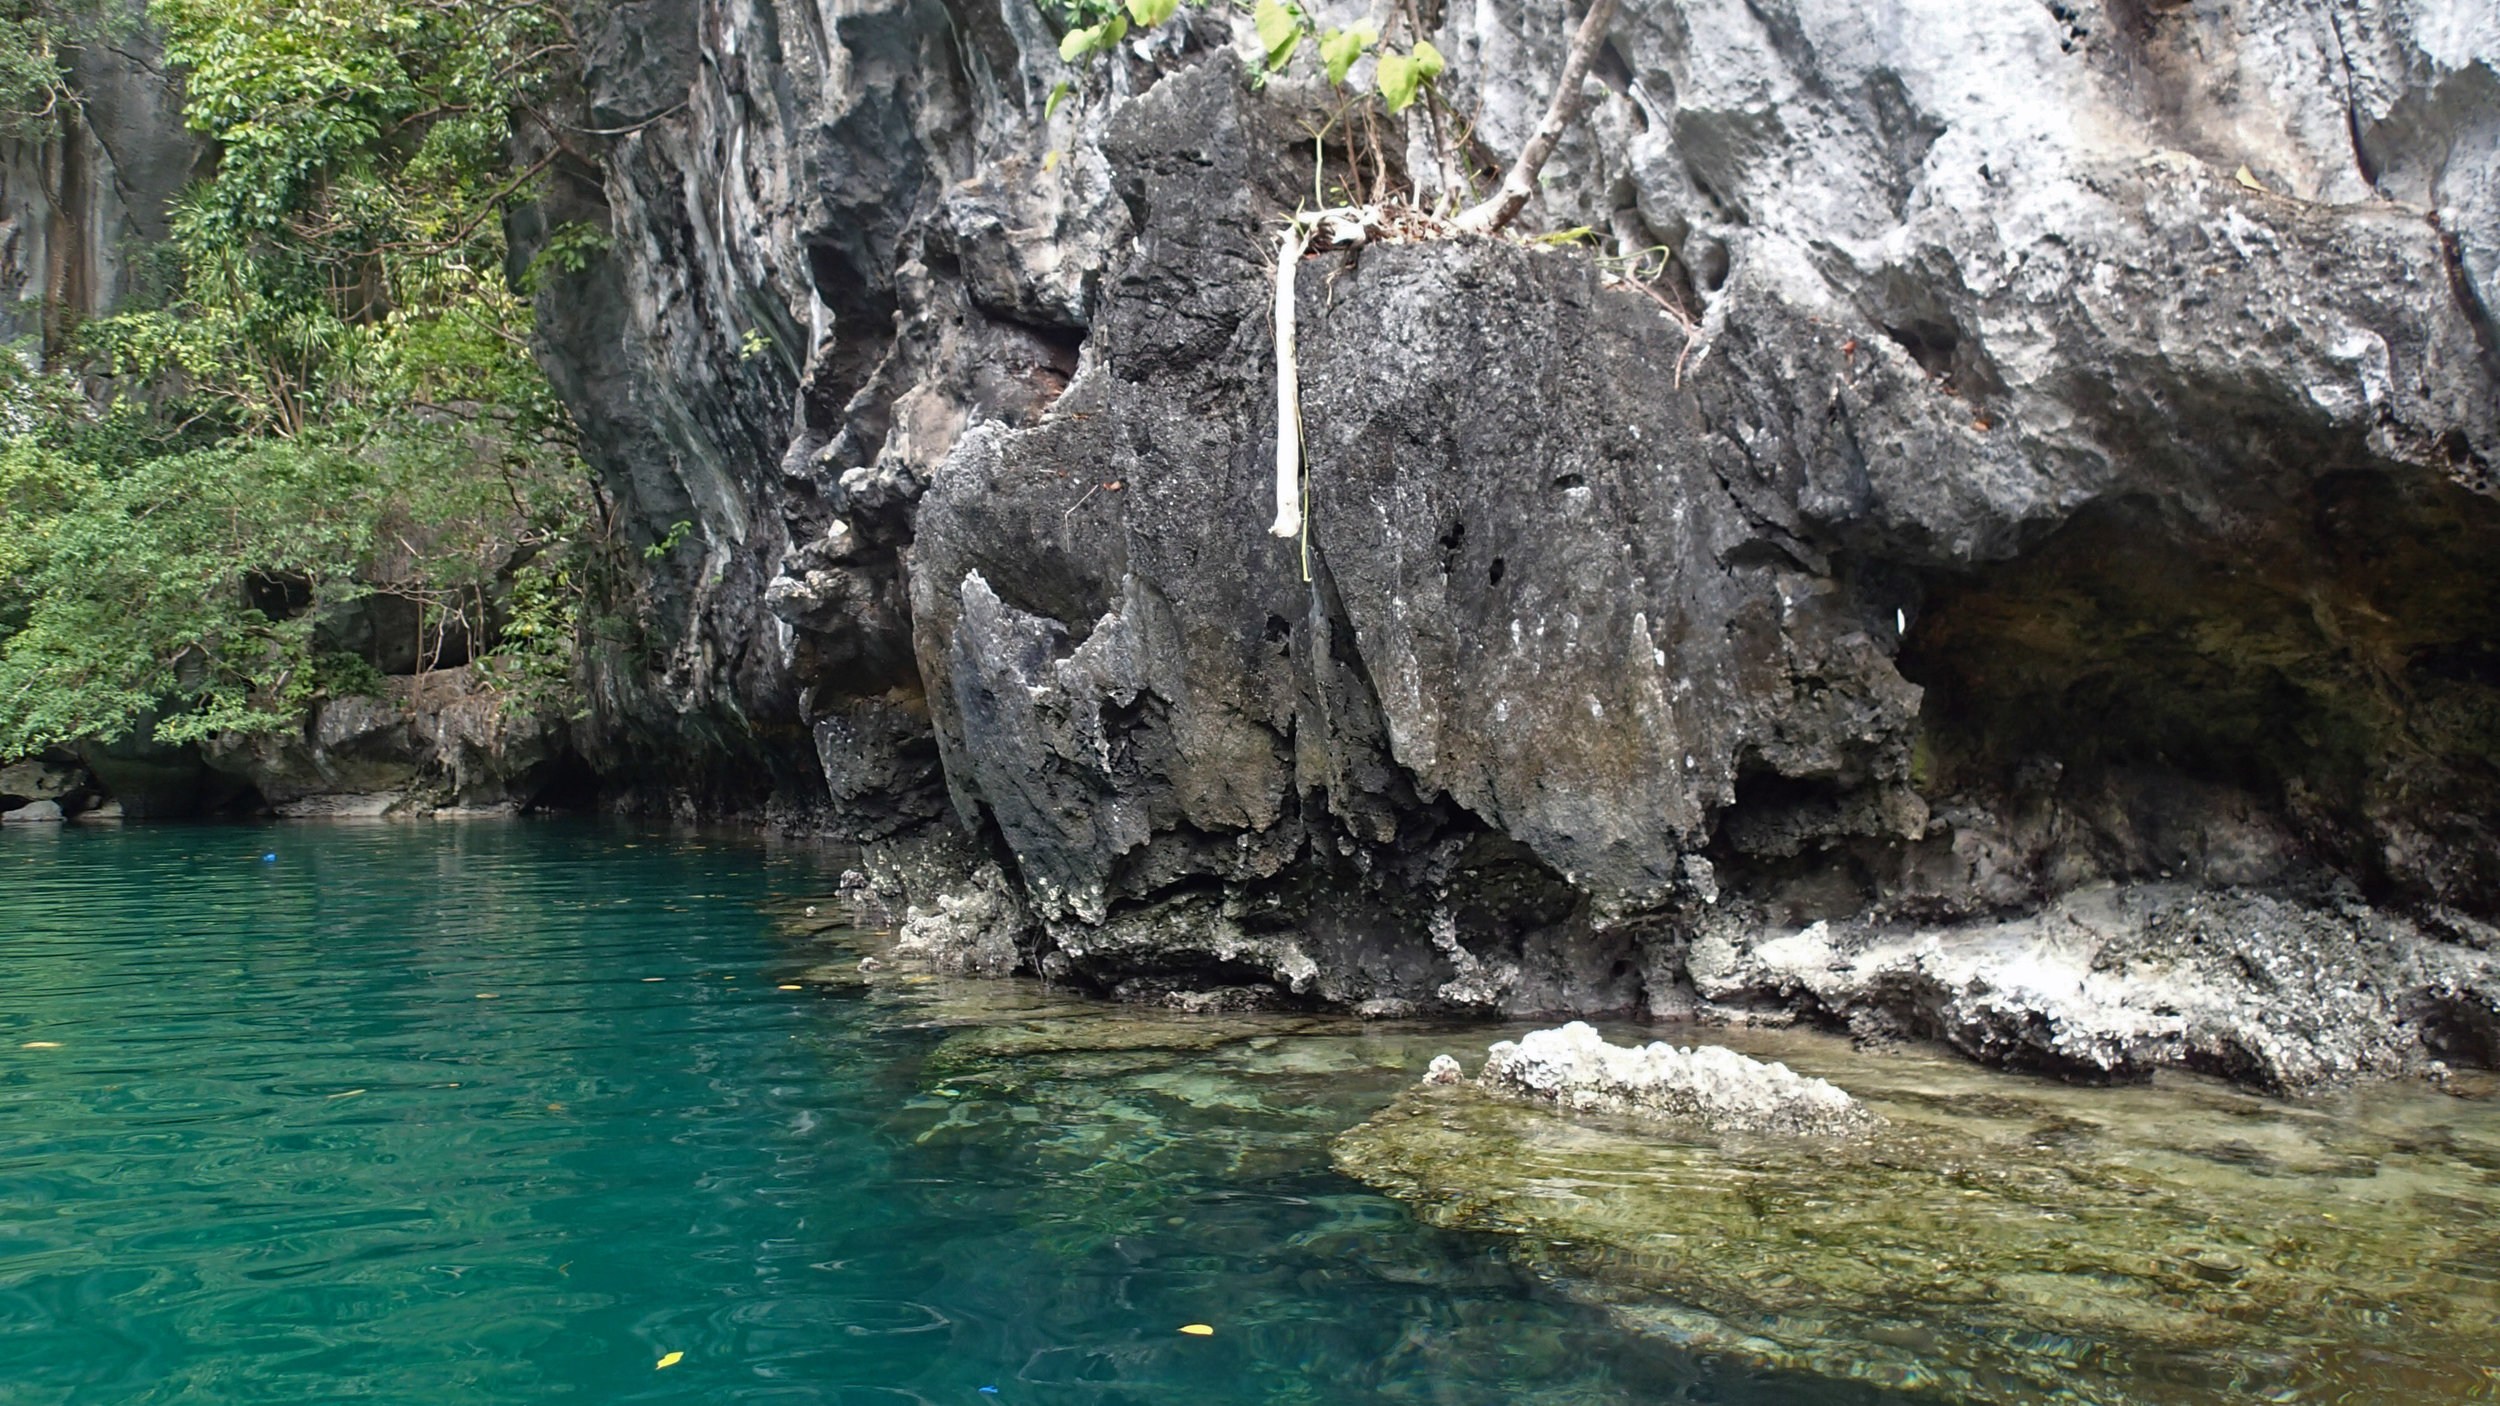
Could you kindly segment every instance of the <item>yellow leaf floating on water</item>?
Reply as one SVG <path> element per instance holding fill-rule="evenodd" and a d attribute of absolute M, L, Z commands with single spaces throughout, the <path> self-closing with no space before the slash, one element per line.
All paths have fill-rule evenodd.
<path fill-rule="evenodd" d="M 59 1042 L 38 1040 L 24 1042 L 20 1047 L 26 1049 L 57 1049 L 62 1047 Z"/>
<path fill-rule="evenodd" d="M 1194 1336 L 1211 1336 L 1215 1333 L 1211 1325 L 1200 1323 L 1184 1324 L 1179 1330 L 1182 1334 Z"/>
<path fill-rule="evenodd" d="M 671 1351 L 659 1358 L 655 1366 L 655 1370 L 664 1369 L 674 1365 L 681 1361 L 684 1356 L 683 1351 Z"/>
<path fill-rule="evenodd" d="M 490 993 L 482 992 L 476 994 L 476 999 L 483 1000 L 498 999 L 497 993 Z"/>
<path fill-rule="evenodd" d="M 797 984 L 780 984 L 777 989 L 785 991 L 796 991 L 804 988 Z"/>

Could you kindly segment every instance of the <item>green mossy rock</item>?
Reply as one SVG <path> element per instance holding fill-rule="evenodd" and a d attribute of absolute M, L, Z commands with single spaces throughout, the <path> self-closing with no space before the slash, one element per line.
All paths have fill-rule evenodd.
<path fill-rule="evenodd" d="M 2268 1102 L 2189 1080 L 2138 1090 L 2080 1090 L 1960 1070 L 1914 1056 L 1877 1059 L 1826 1050 L 1818 1074 L 1851 1063 L 1850 1085 L 1889 1122 L 1863 1142 L 1674 1133 L 1571 1119 L 1461 1085 L 1419 1086 L 1333 1145 L 1340 1169 L 1405 1201 L 1431 1224 L 1517 1235 L 1519 1256 L 1567 1295 L 1607 1307 L 1633 1330 L 1775 1367 L 1983 1402 L 2139 1406 L 2256 1401 L 2491 1400 L 2500 1383 L 2500 1108 L 2411 1086 L 2391 1086 L 2332 1105 Z"/>

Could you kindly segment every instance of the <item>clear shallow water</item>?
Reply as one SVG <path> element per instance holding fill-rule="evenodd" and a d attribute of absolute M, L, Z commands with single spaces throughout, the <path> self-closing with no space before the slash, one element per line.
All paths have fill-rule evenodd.
<path fill-rule="evenodd" d="M 995 984 L 946 999 L 822 982 L 824 957 L 770 917 L 832 886 L 823 854 L 580 825 L 480 824 L 35 830 L 0 834 L 0 1403 L 731 1401 L 809 1403 L 1866 1402 L 1888 1397 L 1722 1368 L 1630 1342 L 1593 1311 L 1538 1297 L 1485 1238 L 1436 1232 L 1328 1169 L 1326 1139 L 1387 1101 L 1431 1047 L 1327 1025 L 1274 1037 L 1181 1021 L 1101 1040 L 1116 1014 L 1025 1009 Z"/>

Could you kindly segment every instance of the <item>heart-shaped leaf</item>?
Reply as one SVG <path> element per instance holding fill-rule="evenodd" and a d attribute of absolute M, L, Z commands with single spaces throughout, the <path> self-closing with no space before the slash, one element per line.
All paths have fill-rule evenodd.
<path fill-rule="evenodd" d="M 1330 29 L 1320 36 L 1319 49 L 1331 85 L 1342 83 L 1347 72 L 1360 56 L 1362 47 L 1358 36 L 1344 30 Z"/>
<path fill-rule="evenodd" d="M 1128 13 L 1138 28 L 1149 28 L 1168 20 L 1176 11 L 1180 0 L 1126 0 Z"/>
<path fill-rule="evenodd" d="M 1416 60 L 1411 55 L 1383 54 L 1378 63 L 1376 80 L 1379 91 L 1391 113 L 1400 112 L 1414 101 L 1422 76 Z"/>
<path fill-rule="evenodd" d="M 1267 55 L 1268 66 L 1272 69 L 1282 68 L 1288 61 L 1303 32 L 1303 22 L 1292 9 L 1276 0 L 1260 0 L 1253 14 L 1254 29 Z"/>
<path fill-rule="evenodd" d="M 1343 84 L 1347 73 L 1375 38 L 1367 25 L 1347 29 L 1331 29 L 1322 35 L 1319 46 L 1330 84 Z"/>

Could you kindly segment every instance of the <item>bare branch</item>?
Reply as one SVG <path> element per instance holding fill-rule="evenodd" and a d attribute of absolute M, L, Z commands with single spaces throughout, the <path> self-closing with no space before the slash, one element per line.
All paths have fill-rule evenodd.
<path fill-rule="evenodd" d="M 1492 196 L 1458 215 L 1455 222 L 1463 231 L 1492 234 L 1510 224 L 1534 192 L 1538 173 L 1583 106 L 1583 83 L 1596 53 L 1604 41 L 1619 0 L 1594 0 L 1576 33 L 1554 95 L 1545 116 Z"/>

